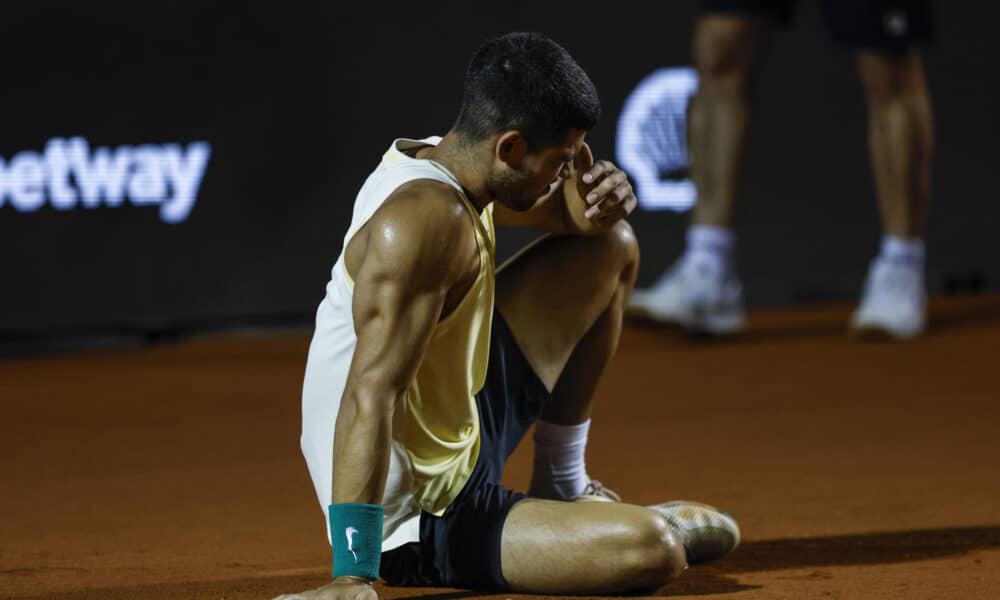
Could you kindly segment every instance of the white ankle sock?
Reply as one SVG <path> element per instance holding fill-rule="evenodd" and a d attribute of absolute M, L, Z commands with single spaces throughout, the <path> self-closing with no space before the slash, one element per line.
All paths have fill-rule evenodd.
<path fill-rule="evenodd" d="M 730 272 L 732 260 L 732 254 L 735 244 L 735 237 L 732 231 L 726 228 L 708 225 L 693 225 L 687 230 L 685 259 L 707 267 L 721 277 L 726 277 Z"/>
<path fill-rule="evenodd" d="M 539 420 L 534 433 L 535 451 L 533 472 L 529 495 L 535 497 L 553 499 L 569 499 L 582 493 L 590 480 L 587 476 L 584 457 L 590 423 L 589 419 L 581 424 L 568 426 L 558 425 Z"/>
<path fill-rule="evenodd" d="M 895 263 L 911 266 L 922 272 L 925 258 L 925 245 L 923 240 L 919 238 L 903 238 L 898 236 L 888 235 L 883 237 L 879 258 Z"/>

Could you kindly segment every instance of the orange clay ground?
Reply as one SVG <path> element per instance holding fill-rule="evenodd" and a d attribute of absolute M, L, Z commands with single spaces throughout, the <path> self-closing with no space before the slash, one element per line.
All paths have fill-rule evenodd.
<path fill-rule="evenodd" d="M 730 509 L 741 522 L 745 542 L 730 558 L 689 571 L 656 595 L 732 599 L 1000 598 L 1000 296 L 935 302 L 931 333 L 912 343 L 856 343 L 845 336 L 848 307 L 752 313 L 749 333 L 726 344 L 686 338 L 673 331 L 628 326 L 617 357 L 599 390 L 588 456 L 589 472 L 636 504 L 683 498 L 703 500 Z M 123 349 L 57 357 L 5 359 L 0 367 L 0 598 L 265 598 L 322 584 L 328 577 L 328 555 L 322 516 L 298 450 L 299 390 L 309 335 L 291 333 L 195 340 L 145 349 Z M 456 599 L 477 597 L 470 591 L 378 587 L 382 598 Z M 522 490 L 529 478 L 530 448 L 524 447 L 513 457 L 506 482 Z"/>

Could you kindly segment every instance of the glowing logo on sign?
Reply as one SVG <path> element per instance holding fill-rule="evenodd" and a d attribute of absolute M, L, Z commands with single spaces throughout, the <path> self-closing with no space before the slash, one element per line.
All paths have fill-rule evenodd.
<path fill-rule="evenodd" d="M 48 202 L 57 210 L 69 210 L 80 207 L 90 209 L 100 206 L 121 207 L 126 199 L 134 206 L 158 206 L 161 220 L 168 223 L 180 223 L 188 217 L 194 205 L 212 149 L 207 142 L 193 142 L 184 147 L 178 144 L 123 146 L 115 148 L 100 147 L 91 150 L 85 138 L 75 137 L 70 139 L 53 138 L 46 144 L 44 153 L 24 151 L 14 155 L 8 163 L 0 156 L 0 209 L 7 201 L 18 212 L 34 212 Z"/>
<path fill-rule="evenodd" d="M 665 210 L 683 211 L 692 207 L 696 200 L 696 189 L 688 174 L 689 161 L 686 140 L 686 115 L 688 102 L 697 88 L 697 74 L 693 68 L 661 68 L 643 79 L 626 100 L 618 122 L 616 141 L 616 153 L 619 164 L 632 178 L 640 205 L 647 210 Z"/>

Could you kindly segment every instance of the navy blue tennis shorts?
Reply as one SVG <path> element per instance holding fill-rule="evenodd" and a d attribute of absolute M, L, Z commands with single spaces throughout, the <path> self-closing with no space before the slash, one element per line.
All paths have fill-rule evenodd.
<path fill-rule="evenodd" d="M 820 0 L 824 19 L 834 41 L 852 48 L 891 52 L 898 52 L 929 41 L 932 32 L 930 0 Z M 732 13 L 763 16 L 783 25 L 790 22 L 794 9 L 795 0 L 701 0 L 700 10 L 702 14 Z"/>
<path fill-rule="evenodd" d="M 473 473 L 461 492 L 440 517 L 423 512 L 420 518 L 420 541 L 382 553 L 380 575 L 390 585 L 449 587 L 488 590 L 504 590 L 507 586 L 501 570 L 501 534 L 509 510 L 526 495 L 503 488 L 500 484 L 506 462 L 540 414 L 550 394 L 522 353 L 503 317 L 494 310 L 492 324 L 488 370 L 484 388 L 476 395 L 481 427 L 480 451 Z"/>

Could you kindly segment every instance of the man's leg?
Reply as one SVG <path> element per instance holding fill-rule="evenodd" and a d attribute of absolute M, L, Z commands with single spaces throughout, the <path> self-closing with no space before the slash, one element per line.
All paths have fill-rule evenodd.
<path fill-rule="evenodd" d="M 536 430 L 536 454 L 539 450 L 537 430 L 575 427 L 589 421 L 594 391 L 604 370 L 617 348 L 625 301 L 634 282 L 638 265 L 638 247 L 629 224 L 622 222 L 605 234 L 585 237 L 548 236 L 524 250 L 505 265 L 497 275 L 497 306 L 526 360 L 552 394 L 544 408 Z M 655 588 L 683 570 L 687 560 L 706 560 L 728 553 L 740 539 L 736 522 L 708 506 L 706 511 L 682 502 L 686 508 L 661 505 L 653 509 L 612 502 L 561 502 L 531 498 L 514 504 L 503 525 L 501 547 L 503 576 L 512 590 L 537 593 L 617 593 Z M 566 465 L 558 464 L 576 451 L 577 472 L 586 482 L 582 442 L 569 451 L 552 454 L 553 446 L 543 449 L 543 460 L 536 459 L 532 488 L 552 489 L 545 484 Z"/>
<path fill-rule="evenodd" d="M 536 455 L 530 495 L 544 498 L 567 499 L 582 493 L 589 482 L 584 465 L 584 454 L 593 393 L 605 367 L 615 352 L 621 328 L 624 303 L 633 286 L 638 266 L 638 248 L 632 229 L 622 221 L 606 234 L 595 236 L 548 236 L 531 245 L 503 266 L 497 276 L 497 308 L 507 322 L 525 357 L 551 394 L 535 430 Z"/>
<path fill-rule="evenodd" d="M 502 571 L 511 591 L 541 594 L 617 594 L 658 588 L 686 568 L 685 550 L 681 542 L 659 515 L 647 508 L 625 504 L 600 502 L 568 502 L 528 499 L 514 505 L 507 517 L 502 536 Z"/>
<path fill-rule="evenodd" d="M 552 394 L 541 415 L 542 422 L 565 427 L 582 424 L 590 418 L 592 397 L 601 374 L 615 352 L 621 328 L 624 301 L 632 287 L 638 264 L 638 247 L 630 227 L 624 221 L 607 234 L 590 237 L 548 236 L 530 246 L 506 264 L 497 275 L 497 306 L 531 366 Z M 683 547 L 662 518 L 649 509 L 624 504 L 593 502 L 564 502 L 530 499 L 515 504 L 504 523 L 502 539 L 502 572 L 512 590 L 537 593 L 616 593 L 657 587 L 686 566 Z"/>
<path fill-rule="evenodd" d="M 864 85 L 869 114 L 869 144 L 884 235 L 905 239 L 922 239 L 926 226 L 930 189 L 931 158 L 933 146 L 933 128 L 931 104 L 921 59 L 916 51 L 910 50 L 900 54 L 861 52 L 858 57 L 859 72 Z"/>
<path fill-rule="evenodd" d="M 859 331 L 876 330 L 904 338 L 920 334 L 925 322 L 924 239 L 929 204 L 931 160 L 933 140 L 932 110 L 921 60 L 917 52 L 911 49 L 897 53 L 865 51 L 859 53 L 858 64 L 869 110 L 869 143 L 883 230 L 882 250 L 872 264 L 861 306 L 853 319 L 853 326 Z"/>
<path fill-rule="evenodd" d="M 698 190 L 698 199 L 692 215 L 692 226 L 702 225 L 728 229 L 732 227 L 733 214 L 741 180 L 743 159 L 749 130 L 751 109 L 750 92 L 761 59 L 770 37 L 771 19 L 761 16 L 711 14 L 701 17 L 696 23 L 693 38 L 693 60 L 699 76 L 698 90 L 689 107 L 688 138 L 692 177 Z"/>
<path fill-rule="evenodd" d="M 508 324 L 526 358 L 547 388 L 552 391 L 552 399 L 541 417 L 554 423 L 566 425 L 577 424 L 589 418 L 591 396 L 605 366 L 615 351 L 621 326 L 624 301 L 633 286 L 638 266 L 639 249 L 634 234 L 627 222 L 621 221 L 606 233 L 592 236 L 546 236 L 526 248 L 503 265 L 497 274 L 496 295 L 497 308 Z"/>
<path fill-rule="evenodd" d="M 698 18 L 693 35 L 693 60 L 699 76 L 698 91 L 692 99 L 688 111 L 688 144 L 691 172 L 698 194 L 687 236 L 686 251 L 678 262 L 653 289 L 636 292 L 629 304 L 630 312 L 657 320 L 679 324 L 693 330 L 716 334 L 734 333 L 743 327 L 742 292 L 732 266 L 734 238 L 731 228 L 740 184 L 751 113 L 751 88 L 770 37 L 774 17 L 765 15 L 711 13 Z"/>

